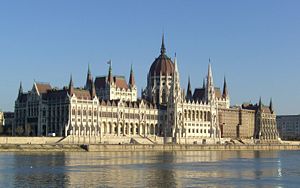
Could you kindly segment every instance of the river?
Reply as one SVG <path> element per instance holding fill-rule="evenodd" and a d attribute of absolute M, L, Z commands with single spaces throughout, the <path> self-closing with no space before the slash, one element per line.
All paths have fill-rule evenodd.
<path fill-rule="evenodd" d="M 0 153 L 0 187 L 223 187 L 300 187 L 300 162 L 299 164 L 300 151 L 182 151 L 180 152 L 82 152 L 50 153 L 44 152 L 28 153 Z"/>

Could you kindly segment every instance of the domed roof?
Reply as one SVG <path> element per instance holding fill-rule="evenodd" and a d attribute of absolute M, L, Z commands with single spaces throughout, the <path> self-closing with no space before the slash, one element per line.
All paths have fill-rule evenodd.
<path fill-rule="evenodd" d="M 165 53 L 166 50 L 164 44 L 164 36 L 162 39 L 161 53 L 160 56 L 156 58 L 154 62 L 152 64 L 150 68 L 149 73 L 150 76 L 154 76 L 154 75 L 158 76 L 161 74 L 164 76 L 171 76 L 173 73 L 174 69 L 174 65 L 172 61 Z"/>

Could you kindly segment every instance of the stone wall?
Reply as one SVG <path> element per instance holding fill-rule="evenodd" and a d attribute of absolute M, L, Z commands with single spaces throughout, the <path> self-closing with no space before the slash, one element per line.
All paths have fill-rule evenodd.
<path fill-rule="evenodd" d="M 270 150 L 300 150 L 300 145 L 286 145 L 282 144 L 272 145 L 268 144 L 262 145 L 170 145 L 172 144 L 166 145 L 138 145 L 128 144 L 126 145 L 89 145 L 87 146 L 87 150 L 91 152 L 113 152 L 119 151 L 117 152 L 124 151 L 122 152 L 143 151 L 195 151 L 216 150 Z"/>
<path fill-rule="evenodd" d="M 0 137 L 0 144 L 54 144 L 58 142 L 63 138 L 61 137 Z"/>
<path fill-rule="evenodd" d="M 218 110 L 219 118 L 219 125 L 221 129 L 222 137 L 223 138 L 248 138 L 246 139 L 253 137 L 254 133 L 255 125 L 255 111 L 253 110 L 249 110 L 238 108 L 230 108 L 228 109 L 220 109 Z"/>

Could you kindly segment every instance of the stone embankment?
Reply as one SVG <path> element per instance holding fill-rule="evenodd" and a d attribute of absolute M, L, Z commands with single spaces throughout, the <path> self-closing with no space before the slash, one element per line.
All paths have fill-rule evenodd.
<path fill-rule="evenodd" d="M 67 138 L 59 137 L 0 137 L 0 151 L 17 151 L 32 152 L 36 151 L 49 152 L 66 152 L 73 151 L 77 152 L 81 151 L 100 152 L 123 152 L 130 151 L 128 152 L 137 151 L 197 151 L 220 150 L 300 150 L 300 142 L 291 142 L 284 141 L 280 144 L 249 144 L 245 143 L 243 144 L 239 142 L 219 145 L 221 144 L 158 144 L 150 140 L 152 139 L 147 139 L 147 142 L 142 142 L 140 137 L 135 138 L 136 142 L 131 142 L 130 139 L 126 137 L 117 139 L 113 138 L 103 138 L 103 140 L 95 140 L 84 138 L 76 141 L 73 137 L 65 137 Z M 132 144 L 129 144 L 130 141 Z M 114 142 L 110 141 L 113 140 Z"/>
<path fill-rule="evenodd" d="M 86 146 L 80 145 L 76 145 L 74 144 L 70 145 L 56 144 L 50 145 L 52 144 L 1 144 L 0 147 L 0 152 L 78 152 L 87 151 L 86 148 Z"/>
<path fill-rule="evenodd" d="M 135 145 L 131 144 L 119 145 L 110 145 L 90 144 L 92 145 L 87 145 L 87 151 L 94 152 L 106 152 L 127 151 L 131 152 L 134 151 L 207 151 L 212 150 L 210 151 L 221 150 L 227 150 L 231 151 L 238 150 L 300 150 L 300 145 L 277 144 L 271 145 L 267 144 L 247 145 L 174 145 L 170 144 L 162 145 Z"/>

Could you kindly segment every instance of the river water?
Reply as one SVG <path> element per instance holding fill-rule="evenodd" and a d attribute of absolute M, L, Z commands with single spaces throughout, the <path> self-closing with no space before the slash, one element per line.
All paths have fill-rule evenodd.
<path fill-rule="evenodd" d="M 40 153 L 0 153 L 0 187 L 223 187 L 300 187 L 300 151 L 186 151 L 182 152 L 94 152 Z"/>

